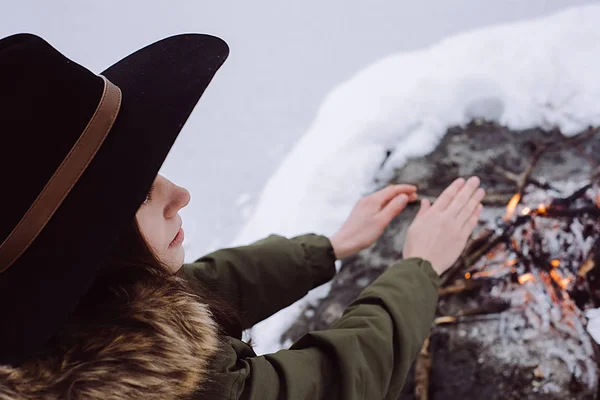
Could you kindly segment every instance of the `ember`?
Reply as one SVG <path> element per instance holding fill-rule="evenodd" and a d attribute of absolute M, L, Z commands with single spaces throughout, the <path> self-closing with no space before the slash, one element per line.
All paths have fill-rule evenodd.
<path fill-rule="evenodd" d="M 506 213 L 503 220 L 507 221 L 511 220 L 515 212 L 516 208 L 519 203 L 521 199 L 521 194 L 517 193 L 511 199 L 508 204 Z"/>
<path fill-rule="evenodd" d="M 522 285 L 526 283 L 535 279 L 533 275 L 534 274 L 528 273 L 525 274 L 518 277 L 518 282 Z"/>
<path fill-rule="evenodd" d="M 543 215 L 547 213 L 547 209 L 545 205 L 544 204 L 540 204 L 537 209 L 536 212 L 538 214 Z"/>

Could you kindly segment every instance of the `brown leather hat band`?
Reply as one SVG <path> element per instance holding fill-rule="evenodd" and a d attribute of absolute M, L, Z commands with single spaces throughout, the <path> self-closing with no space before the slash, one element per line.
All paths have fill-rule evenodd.
<path fill-rule="evenodd" d="M 43 229 L 79 179 L 99 149 L 113 125 L 120 108 L 122 96 L 120 89 L 105 78 L 101 76 L 104 81 L 104 90 L 96 110 L 79 138 L 39 195 L 20 221 L 6 239 L 0 246 L 0 273 L 8 269 L 27 249 Z"/>

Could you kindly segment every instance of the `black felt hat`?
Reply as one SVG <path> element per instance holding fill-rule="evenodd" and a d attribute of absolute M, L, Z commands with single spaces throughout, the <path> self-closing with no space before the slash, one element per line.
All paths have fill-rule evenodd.
<path fill-rule="evenodd" d="M 0 170 L 2 174 L 0 185 L 2 207 L 0 224 L 0 364 L 19 364 L 39 348 L 63 324 L 92 283 L 100 263 L 117 239 L 120 232 L 135 216 L 174 141 L 207 86 L 228 55 L 228 47 L 222 40 L 208 35 L 186 34 L 168 38 L 141 49 L 110 67 L 99 76 L 67 58 L 38 36 L 27 34 L 19 34 L 0 40 Z"/>

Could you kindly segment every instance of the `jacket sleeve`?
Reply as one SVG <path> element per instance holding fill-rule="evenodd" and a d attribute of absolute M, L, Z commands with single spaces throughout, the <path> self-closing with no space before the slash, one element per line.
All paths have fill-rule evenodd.
<path fill-rule="evenodd" d="M 397 399 L 409 370 L 429 332 L 436 306 L 438 279 L 430 264 L 420 259 L 407 259 L 391 267 L 371 285 L 364 290 L 345 312 L 340 320 L 329 329 L 307 334 L 287 350 L 264 356 L 242 358 L 239 353 L 234 365 L 227 366 L 229 373 L 237 373 L 238 377 L 233 384 L 228 398 L 253 400 L 288 399 L 339 399 L 348 400 Z"/>
<path fill-rule="evenodd" d="M 242 319 L 242 329 L 247 329 L 301 298 L 312 289 L 330 280 L 335 274 L 335 256 L 331 243 L 327 237 L 310 234 L 289 239 L 274 235 L 248 246 L 220 250 L 201 258 L 194 263 L 184 265 L 178 275 L 186 279 L 198 280 L 200 284 L 227 301 L 240 312 Z"/>

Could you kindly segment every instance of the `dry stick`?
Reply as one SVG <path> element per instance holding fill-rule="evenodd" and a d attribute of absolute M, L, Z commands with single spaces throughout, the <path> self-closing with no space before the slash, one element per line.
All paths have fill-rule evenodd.
<path fill-rule="evenodd" d="M 434 324 L 437 325 L 465 322 L 469 322 L 475 320 L 481 320 L 482 316 L 487 316 L 493 314 L 499 314 L 509 309 L 511 305 L 510 301 L 506 301 L 501 299 L 490 298 L 485 300 L 481 305 L 461 311 L 456 316 L 444 316 L 438 317 L 434 320 Z"/>
<path fill-rule="evenodd" d="M 481 236 L 477 238 L 472 240 L 466 247 L 461 256 L 444 274 L 441 278 L 440 282 L 440 286 L 443 287 L 447 285 L 455 276 L 458 271 L 465 267 L 469 266 L 465 261 L 471 254 L 477 252 L 481 247 L 486 245 L 493 236 L 494 232 L 490 230 L 486 230 Z"/>
<path fill-rule="evenodd" d="M 532 181 L 531 175 L 535 167 L 544 153 L 548 151 L 563 148 L 570 145 L 575 146 L 592 138 L 598 133 L 600 132 L 600 127 L 592 128 L 591 127 L 571 137 L 563 137 L 563 141 L 555 142 L 543 143 L 536 148 L 528 166 L 521 174 L 515 174 L 509 171 L 501 171 L 504 176 L 517 184 L 517 193 L 522 197 L 524 190 L 528 183 Z M 534 184 L 539 185 L 537 181 Z M 495 169 L 499 169 L 497 166 Z"/>
<path fill-rule="evenodd" d="M 531 220 L 531 215 L 518 216 L 514 221 L 507 225 L 500 235 L 494 235 L 494 231 L 489 231 L 484 235 L 474 241 L 479 242 L 477 246 L 469 246 L 458 261 L 443 275 L 440 282 L 440 286 L 443 287 L 447 285 L 455 276 L 457 272 L 474 264 L 483 256 L 495 247 L 508 239 L 513 234 L 515 229 L 530 220 Z"/>
<path fill-rule="evenodd" d="M 511 199 L 514 195 L 514 193 L 493 193 L 487 192 L 483 200 L 482 199 L 482 204 L 490 206 L 506 206 Z"/>
<path fill-rule="evenodd" d="M 460 279 L 462 280 L 455 281 L 453 285 L 445 287 L 438 289 L 438 296 L 440 297 L 452 294 L 457 294 L 478 289 L 482 287 L 483 285 L 482 281 L 473 279 Z"/>
<path fill-rule="evenodd" d="M 553 218 L 560 217 L 571 217 L 571 218 L 582 215 L 588 215 L 594 217 L 600 217 L 600 209 L 595 206 L 587 206 L 583 207 L 569 209 L 554 209 L 550 208 L 543 213 L 536 213 L 541 217 Z"/>
<path fill-rule="evenodd" d="M 584 196 L 588 190 L 592 187 L 592 184 L 590 183 L 577 190 L 570 195 L 564 198 L 561 198 L 553 199 L 551 203 L 551 206 L 560 205 L 568 205 L 572 203 L 574 201 Z"/>
<path fill-rule="evenodd" d="M 415 364 L 415 400 L 428 400 L 429 396 L 429 381 L 432 363 L 429 347 L 430 347 L 430 340 L 428 336 L 423 345 Z"/>

